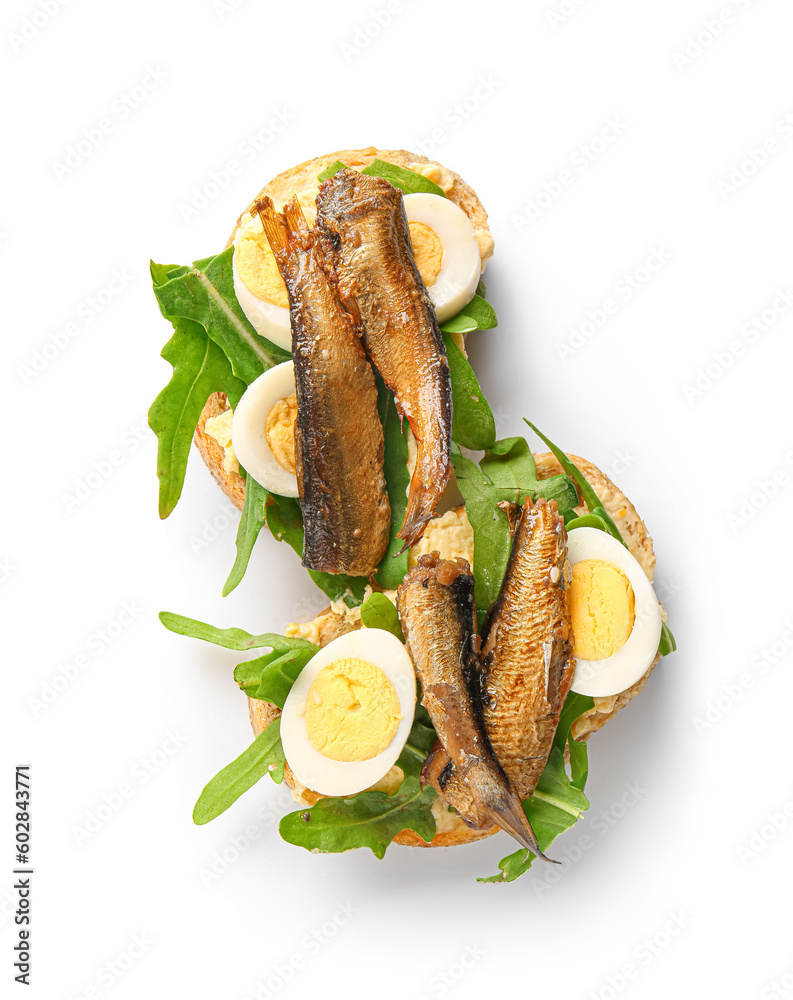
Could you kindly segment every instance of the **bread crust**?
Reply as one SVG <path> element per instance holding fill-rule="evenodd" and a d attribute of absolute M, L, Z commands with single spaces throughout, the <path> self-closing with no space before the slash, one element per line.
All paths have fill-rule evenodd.
<path fill-rule="evenodd" d="M 241 214 L 226 246 L 232 246 L 237 227 L 245 215 L 249 215 L 256 201 L 265 196 L 270 196 L 278 209 L 297 191 L 310 191 L 319 188 L 318 174 L 335 162 L 340 161 L 351 167 L 363 169 L 378 158 L 408 169 L 415 164 L 427 165 L 434 164 L 441 166 L 446 180 L 450 179 L 453 183 L 444 193 L 468 215 L 475 229 L 489 229 L 486 212 L 474 190 L 455 172 L 422 155 L 403 150 L 384 150 L 373 147 L 339 150 L 307 160 L 280 173 L 266 184 Z"/>
<path fill-rule="evenodd" d="M 652 581 L 655 559 L 651 538 L 644 523 L 629 500 L 609 478 L 590 462 L 578 456 L 569 455 L 598 495 L 606 509 L 624 533 L 629 549 Z M 595 699 L 595 707 L 580 718 L 572 729 L 575 739 L 585 740 L 609 721 L 643 689 L 659 658 L 655 658 L 647 672 L 629 689 L 613 697 Z M 482 832 L 471 829 L 455 813 L 443 816 L 443 827 L 428 844 L 412 830 L 402 830 L 393 841 L 400 845 L 428 847 L 457 846 L 483 839 L 499 831 L 496 826 Z M 352 624 L 329 607 L 315 619 L 319 643 L 322 647 L 339 636 L 361 626 Z M 254 733 L 258 736 L 281 712 L 275 705 L 249 698 L 249 713 Z M 299 785 L 290 768 L 285 765 L 285 781 L 301 803 L 312 805 L 322 796 Z M 538 477 L 544 479 L 562 472 L 561 466 L 550 452 L 535 455 Z M 585 514 L 586 509 L 582 504 L 578 511 Z"/>

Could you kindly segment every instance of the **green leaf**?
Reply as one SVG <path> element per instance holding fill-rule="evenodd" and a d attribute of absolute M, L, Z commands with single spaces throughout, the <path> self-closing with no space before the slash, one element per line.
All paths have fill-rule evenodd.
<path fill-rule="evenodd" d="M 217 255 L 198 262 L 183 272 L 154 287 L 155 293 L 163 313 L 169 318 L 187 319 L 200 324 L 229 360 L 234 375 L 247 386 L 267 369 L 289 358 L 289 354 L 259 335 L 247 320 L 234 294 L 232 266 L 233 246 Z"/>
<path fill-rule="evenodd" d="M 587 743 L 572 739 L 572 726 L 583 714 L 594 707 L 594 698 L 573 692 L 569 692 L 566 698 L 554 738 L 554 744 L 563 754 L 566 745 L 569 749 L 571 769 L 571 782 L 577 789 L 583 789 L 586 781 L 588 770 Z"/>
<path fill-rule="evenodd" d="M 383 594 L 375 592 L 361 605 L 361 618 L 365 627 L 379 629 L 389 632 L 403 643 L 405 642 L 404 636 L 400 626 L 397 610 L 394 604 Z"/>
<path fill-rule="evenodd" d="M 529 495 L 534 503 L 541 498 L 556 501 L 560 512 L 564 516 L 574 509 L 579 501 L 575 486 L 567 475 L 560 475 L 541 480 L 537 479 L 534 457 L 525 439 L 521 437 L 511 437 L 496 442 L 493 447 L 487 450 L 480 463 L 481 469 L 499 491 L 498 498 L 522 505 Z"/>
<path fill-rule="evenodd" d="M 559 512 L 563 517 L 570 515 L 578 504 L 578 496 L 575 486 L 568 475 L 559 475 L 538 481 L 535 488 L 531 490 L 533 503 L 542 498 L 549 500 L 556 500 Z"/>
<path fill-rule="evenodd" d="M 441 331 L 449 333 L 461 333 L 470 332 L 477 329 L 482 330 L 491 329 L 497 326 L 497 317 L 492 305 L 485 300 L 478 287 L 474 296 L 459 312 L 441 325 Z M 480 281 L 480 287 L 484 283 Z"/>
<path fill-rule="evenodd" d="M 521 436 L 496 441 L 485 453 L 479 466 L 463 455 L 455 445 L 451 450 L 458 485 L 466 503 L 466 512 L 474 533 L 475 575 L 475 596 L 480 626 L 500 591 L 508 563 L 512 542 L 507 515 L 498 505 L 504 500 L 524 504 L 527 494 L 533 501 L 542 496 L 558 500 L 562 513 L 567 505 L 578 501 L 574 488 L 567 477 L 555 477 L 551 480 L 537 480 L 534 460 L 527 443 Z"/>
<path fill-rule="evenodd" d="M 590 805 L 583 791 L 588 769 L 586 744 L 572 739 L 571 726 L 583 713 L 594 706 L 594 699 L 570 692 L 565 702 L 548 761 L 535 791 L 524 803 L 524 809 L 535 832 L 541 849 L 544 853 L 556 837 L 574 824 Z M 521 849 L 499 861 L 499 874 L 477 880 L 481 882 L 511 882 L 526 872 L 535 858 L 534 853 Z M 564 750 L 567 743 L 570 749 L 571 773 L 568 777 L 564 762 Z"/>
<path fill-rule="evenodd" d="M 384 384 L 380 376 L 376 375 L 378 394 L 378 410 L 384 433 L 384 462 L 383 469 L 391 512 L 391 521 L 389 545 L 375 573 L 375 582 L 385 589 L 396 589 L 402 581 L 408 569 L 408 551 L 401 552 L 404 543 L 397 536 L 405 515 L 407 493 L 410 477 L 407 467 L 408 446 L 407 441 L 407 427 L 403 427 L 395 404 L 394 397 Z"/>
<path fill-rule="evenodd" d="M 171 380 L 154 401 L 148 413 L 149 425 L 158 439 L 157 473 L 159 481 L 159 514 L 163 519 L 172 512 L 181 494 L 192 440 L 200 415 L 209 396 L 218 391 L 226 392 L 233 406 L 247 386 L 235 377 L 225 355 L 196 322 L 165 314 L 172 322 L 174 333 L 160 355 L 174 368 Z M 163 266 L 152 263 L 152 274 L 155 281 L 163 277 Z"/>
<path fill-rule="evenodd" d="M 362 174 L 381 177 L 387 180 L 394 186 L 406 193 L 426 192 L 445 197 L 443 190 L 431 180 L 413 171 L 376 158 L 372 163 L 362 170 Z"/>
<path fill-rule="evenodd" d="M 498 595 L 507 567 L 512 543 L 507 516 L 498 504 L 503 497 L 503 490 L 499 492 L 473 461 L 462 454 L 457 446 L 452 447 L 452 458 L 458 486 L 465 500 L 466 512 L 473 530 L 474 542 L 474 568 L 475 586 L 474 593 L 480 625 Z"/>
<path fill-rule="evenodd" d="M 280 652 L 294 648 L 294 644 L 301 643 L 307 646 L 312 646 L 304 639 L 290 639 L 274 633 L 268 633 L 253 635 L 242 629 L 219 629 L 208 624 L 169 612 L 160 612 L 159 619 L 164 626 L 173 632 L 212 643 L 232 650 L 243 651 L 255 648 L 268 647 Z"/>
<path fill-rule="evenodd" d="M 520 504 L 524 504 L 527 494 L 537 485 L 536 468 L 532 453 L 525 439 L 521 437 L 510 437 L 496 442 L 487 450 L 480 462 L 481 471 L 499 491 L 499 499 L 508 500 Z"/>
<path fill-rule="evenodd" d="M 468 360 L 456 344 L 449 333 L 442 333 L 446 349 L 450 372 L 453 404 L 453 413 L 452 436 L 461 446 L 475 450 L 481 450 L 489 447 L 495 443 L 495 421 L 490 407 L 481 389 Z"/>
<path fill-rule="evenodd" d="M 417 702 L 412 728 L 405 745 L 396 763 L 402 770 L 405 777 L 419 778 L 422 767 L 437 737 L 436 733 L 426 708 Z"/>
<path fill-rule="evenodd" d="M 251 476 L 247 476 L 244 505 L 236 537 L 236 556 L 234 564 L 222 591 L 222 596 L 226 596 L 234 590 L 244 576 L 254 544 L 265 522 L 265 510 L 267 491 Z"/>
<path fill-rule="evenodd" d="M 267 501 L 266 520 L 272 534 L 278 541 L 285 541 L 302 559 L 303 543 L 303 521 L 299 503 L 296 499 L 283 497 L 269 492 Z M 362 577 L 352 577 L 345 574 L 330 574 L 308 569 L 309 575 L 315 584 L 332 600 L 342 600 L 350 607 L 355 607 L 361 604 L 368 581 Z"/>
<path fill-rule="evenodd" d="M 568 459 L 566 455 L 529 421 L 524 417 L 525 422 L 543 441 L 549 448 L 566 473 L 577 483 L 583 499 L 590 512 L 601 518 L 607 524 L 609 533 L 627 547 L 616 525 L 602 505 L 594 490 L 588 482 L 581 471 Z"/>
<path fill-rule="evenodd" d="M 610 534 L 607 523 L 599 516 L 592 513 L 578 516 L 572 516 L 566 523 L 566 528 L 568 532 L 580 527 L 592 527 Z"/>
<path fill-rule="evenodd" d="M 309 649 L 297 647 L 279 656 L 274 652 L 244 664 L 246 677 L 251 675 L 255 669 L 259 669 L 259 683 L 251 697 L 268 702 L 282 708 L 293 685 L 305 666 L 317 651 L 316 647 Z M 235 669 L 235 680 L 239 672 Z"/>
<path fill-rule="evenodd" d="M 284 770 L 284 756 L 280 736 L 280 718 L 276 718 L 240 756 L 216 775 L 204 788 L 194 808 L 193 819 L 196 824 L 203 825 L 220 815 L 246 791 L 262 777 L 269 773 L 276 783 L 282 783 Z"/>
<path fill-rule="evenodd" d="M 341 161 L 337 160 L 324 169 L 318 176 L 318 180 L 321 182 L 329 179 L 335 175 L 339 170 L 347 168 L 345 164 Z"/>
<path fill-rule="evenodd" d="M 421 787 L 417 777 L 407 777 L 395 794 L 390 796 L 383 792 L 362 792 L 350 798 L 322 798 L 312 808 L 289 813 L 281 819 L 279 830 L 284 840 L 308 850 L 329 853 L 344 852 L 354 848 L 367 847 L 381 860 L 386 849 L 398 832 L 405 829 L 412 829 L 427 843 L 435 836 L 435 822 L 430 808 L 436 794 L 431 786 Z"/>
<path fill-rule="evenodd" d="M 671 631 L 665 622 L 662 622 L 660 642 L 658 651 L 661 656 L 665 656 L 676 650 L 676 642 Z"/>

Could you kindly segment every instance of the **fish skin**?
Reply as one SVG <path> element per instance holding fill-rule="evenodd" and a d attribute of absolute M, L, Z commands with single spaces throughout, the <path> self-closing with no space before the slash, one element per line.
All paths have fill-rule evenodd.
<path fill-rule="evenodd" d="M 535 506 L 527 499 L 516 526 L 510 558 L 501 591 L 485 622 L 481 645 L 483 721 L 494 752 L 524 801 L 532 794 L 546 765 L 566 696 L 572 682 L 575 668 L 569 612 L 565 594 L 566 532 L 555 501 L 539 500 Z M 477 806 L 449 755 L 440 751 L 425 764 L 427 779 L 473 828 L 485 829 L 490 825 L 488 818 Z M 550 580 L 553 567 L 559 572 L 556 581 Z"/>
<path fill-rule="evenodd" d="M 386 180 L 345 168 L 321 185 L 317 199 L 316 226 L 328 234 L 335 248 L 342 302 L 362 324 L 362 338 L 367 354 L 394 396 L 401 419 L 406 416 L 417 443 L 417 463 L 410 483 L 405 518 L 398 534 L 407 548 L 418 542 L 451 475 L 452 394 L 448 360 L 434 308 L 415 264 L 401 192 Z"/>
<path fill-rule="evenodd" d="M 486 620 L 482 633 L 484 723 L 498 758 L 514 782 L 523 801 L 533 792 L 548 759 L 565 699 L 573 680 L 575 669 L 570 614 L 566 594 L 567 535 L 555 501 L 538 500 L 535 506 L 527 497 L 515 534 L 512 550 L 502 589 Z"/>
<path fill-rule="evenodd" d="M 418 565 L 407 574 L 397 593 L 397 608 L 408 651 L 415 667 L 422 689 L 422 701 L 429 713 L 439 737 L 454 766 L 458 780 L 463 781 L 478 810 L 491 821 L 512 835 L 521 845 L 543 857 L 516 791 L 492 750 L 482 719 L 479 648 L 473 592 L 474 579 L 466 560 L 446 561 L 433 554 L 419 558 Z"/>
<path fill-rule="evenodd" d="M 388 547 L 390 532 L 390 508 L 383 471 L 384 439 L 377 407 L 377 391 L 374 374 L 363 350 L 356 325 L 339 300 L 332 264 L 332 249 L 324 235 L 308 227 L 296 199 L 286 205 L 283 214 L 276 213 L 268 197 L 256 205 L 289 296 L 293 354 L 298 414 L 295 430 L 296 475 L 304 525 L 303 565 L 318 571 L 371 577 Z"/>

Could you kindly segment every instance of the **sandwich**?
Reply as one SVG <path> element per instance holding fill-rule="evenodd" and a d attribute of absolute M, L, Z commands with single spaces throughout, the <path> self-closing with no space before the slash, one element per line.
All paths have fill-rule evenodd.
<path fill-rule="evenodd" d="M 523 435 L 497 439 L 493 414 L 466 355 L 466 336 L 497 325 L 482 276 L 494 246 L 485 211 L 470 185 L 445 166 L 409 152 L 371 149 L 329 153 L 286 171 L 268 183 L 243 212 L 223 252 L 185 266 L 151 265 L 155 296 L 175 332 L 163 351 L 174 376 L 150 409 L 150 424 L 157 435 L 161 517 L 169 514 L 180 496 L 191 441 L 225 494 L 241 511 L 236 558 L 222 592 L 239 586 L 262 530 L 293 548 L 330 605 L 312 621 L 290 623 L 283 635 L 218 628 L 167 612 L 160 618 L 170 630 L 240 651 L 265 651 L 238 664 L 234 679 L 248 698 L 255 741 L 203 789 L 193 815 L 199 825 L 217 816 L 263 776 L 289 785 L 299 807 L 279 824 L 284 839 L 313 851 L 337 852 L 365 846 L 382 858 L 388 845 L 455 846 L 506 831 L 520 848 L 502 861 L 493 882 L 516 879 L 585 811 L 586 739 L 642 690 L 659 658 L 675 648 L 653 588 L 654 549 L 644 523 L 619 488 L 589 462 L 563 452 L 527 420 L 548 451 L 534 453 Z"/>

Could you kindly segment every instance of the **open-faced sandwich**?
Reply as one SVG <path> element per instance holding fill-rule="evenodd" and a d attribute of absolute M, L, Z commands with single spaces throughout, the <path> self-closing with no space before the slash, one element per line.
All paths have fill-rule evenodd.
<path fill-rule="evenodd" d="M 234 563 L 223 593 L 239 585 L 262 527 L 294 549 L 330 604 L 314 621 L 290 624 L 282 635 L 218 628 L 166 612 L 160 618 L 169 629 L 239 651 L 265 651 L 238 664 L 234 678 L 249 700 L 255 741 L 204 788 L 194 811 L 195 822 L 207 823 L 265 774 L 289 785 L 300 807 L 281 821 L 281 836 L 312 851 L 339 852 L 366 845 L 380 858 L 390 843 L 452 847 L 505 830 L 519 845 L 490 880 L 513 880 L 586 810 L 587 739 L 642 689 L 659 657 L 675 647 L 652 586 L 655 555 L 644 523 L 619 489 L 591 463 L 562 452 L 530 424 L 551 451 L 535 455 L 522 436 L 497 440 L 493 415 L 466 356 L 465 336 L 497 325 L 481 274 L 494 249 L 485 212 L 472 189 L 447 167 L 404 151 L 366 149 L 335 152 L 286 171 L 270 181 L 241 215 L 225 251 L 183 267 L 152 265 L 155 294 L 175 333 L 162 353 L 174 368 L 173 378 L 152 406 L 149 420 L 159 439 L 160 514 L 167 517 L 179 498 L 192 439 L 223 490 L 242 511 Z"/>

